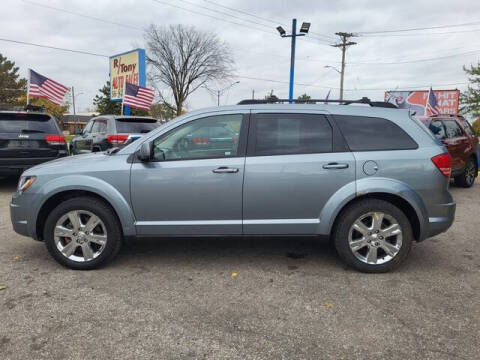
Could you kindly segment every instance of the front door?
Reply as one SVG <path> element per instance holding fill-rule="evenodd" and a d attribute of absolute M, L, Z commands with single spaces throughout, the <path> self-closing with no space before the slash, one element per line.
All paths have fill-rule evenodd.
<path fill-rule="evenodd" d="M 162 235 L 201 235 L 242 234 L 242 192 L 244 169 L 248 112 L 240 113 L 220 112 L 191 120 L 158 136 L 153 142 L 154 160 L 147 163 L 136 162 L 132 164 L 131 177 L 131 199 L 135 213 L 137 234 L 149 236 Z"/>
<path fill-rule="evenodd" d="M 324 206 L 333 194 L 345 185 L 355 181 L 355 160 L 351 152 L 335 148 L 333 139 L 336 138 L 332 126 L 324 114 L 290 112 L 278 113 L 259 112 L 254 115 L 252 112 L 245 169 L 243 215 L 244 213 L 244 234 L 316 234 L 321 220 L 320 214 Z"/>

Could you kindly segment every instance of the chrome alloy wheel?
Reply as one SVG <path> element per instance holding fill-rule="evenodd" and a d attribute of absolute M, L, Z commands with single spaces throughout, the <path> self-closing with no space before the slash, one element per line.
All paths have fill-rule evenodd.
<path fill-rule="evenodd" d="M 54 231 L 54 241 L 57 248 L 66 258 L 76 262 L 85 262 L 93 260 L 101 254 L 104 249 L 107 242 L 107 230 L 100 218 L 91 212 L 83 210 L 74 210 L 63 215 L 56 223 Z"/>
<path fill-rule="evenodd" d="M 475 180 L 476 174 L 476 167 L 474 162 L 470 160 L 467 164 L 466 166 L 465 173 L 465 178 L 466 182 L 468 185 L 472 185 Z"/>
<path fill-rule="evenodd" d="M 402 245 L 402 231 L 401 227 L 396 219 L 390 215 L 380 212 L 370 212 L 361 216 L 354 222 L 349 231 L 349 235 L 348 240 L 350 248 L 354 255 L 361 261 L 368 264 L 377 265 L 388 262 L 394 258 L 400 250 Z"/>

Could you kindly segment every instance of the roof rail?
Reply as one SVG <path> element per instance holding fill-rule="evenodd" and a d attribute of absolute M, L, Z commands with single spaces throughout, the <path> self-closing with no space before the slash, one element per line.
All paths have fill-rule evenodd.
<path fill-rule="evenodd" d="M 43 105 L 35 105 L 29 104 L 24 107 L 25 112 L 26 111 L 41 112 L 45 112 L 45 106 Z"/>
<path fill-rule="evenodd" d="M 432 117 L 459 117 L 463 118 L 463 116 L 458 114 L 452 114 L 440 113 L 438 114 L 433 114 L 429 116 Z"/>
<path fill-rule="evenodd" d="M 294 99 L 291 101 L 296 104 L 302 104 L 331 103 L 338 103 L 339 105 L 360 104 L 367 104 L 373 107 L 398 108 L 397 106 L 393 104 L 388 102 L 372 101 L 366 97 L 356 100 L 341 100 L 319 99 L 308 99 L 304 100 Z M 248 99 L 240 101 L 237 105 L 269 104 L 280 104 L 289 103 L 289 99 L 280 99 L 274 96 L 266 99 Z"/>

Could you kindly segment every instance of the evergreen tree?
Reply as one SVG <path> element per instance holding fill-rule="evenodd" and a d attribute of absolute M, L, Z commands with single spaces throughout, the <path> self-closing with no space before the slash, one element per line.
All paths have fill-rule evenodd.
<path fill-rule="evenodd" d="M 25 105 L 25 103 L 21 103 L 21 97 L 26 95 L 27 80 L 19 77 L 21 76 L 18 73 L 19 68 L 15 66 L 15 62 L 10 61 L 5 57 L 0 54 L 0 105 L 11 106 Z"/>
<path fill-rule="evenodd" d="M 460 98 L 460 113 L 469 114 L 476 118 L 480 117 L 480 62 L 475 66 L 471 65 L 470 68 L 463 67 L 464 71 L 468 74 L 469 78 L 469 83 L 467 91 L 461 93 Z"/>

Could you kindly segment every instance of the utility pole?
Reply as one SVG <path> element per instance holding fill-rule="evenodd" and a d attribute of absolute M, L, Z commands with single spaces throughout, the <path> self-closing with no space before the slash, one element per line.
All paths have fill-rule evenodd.
<path fill-rule="evenodd" d="M 256 99 L 255 98 L 255 91 L 256 90 L 252 89 L 252 100 Z"/>
<path fill-rule="evenodd" d="M 345 74 L 345 58 L 346 50 L 349 46 L 357 44 L 357 43 L 352 41 L 348 41 L 350 37 L 356 36 L 352 33 L 340 32 L 334 33 L 339 36 L 341 41 L 340 43 L 334 44 L 330 46 L 341 48 L 342 54 L 342 59 L 340 75 L 340 100 L 343 100 L 344 76 Z"/>
<path fill-rule="evenodd" d="M 75 98 L 74 88 L 72 85 L 72 103 L 73 107 L 74 121 L 74 133 L 76 133 L 77 129 L 77 120 L 76 115 Z"/>

